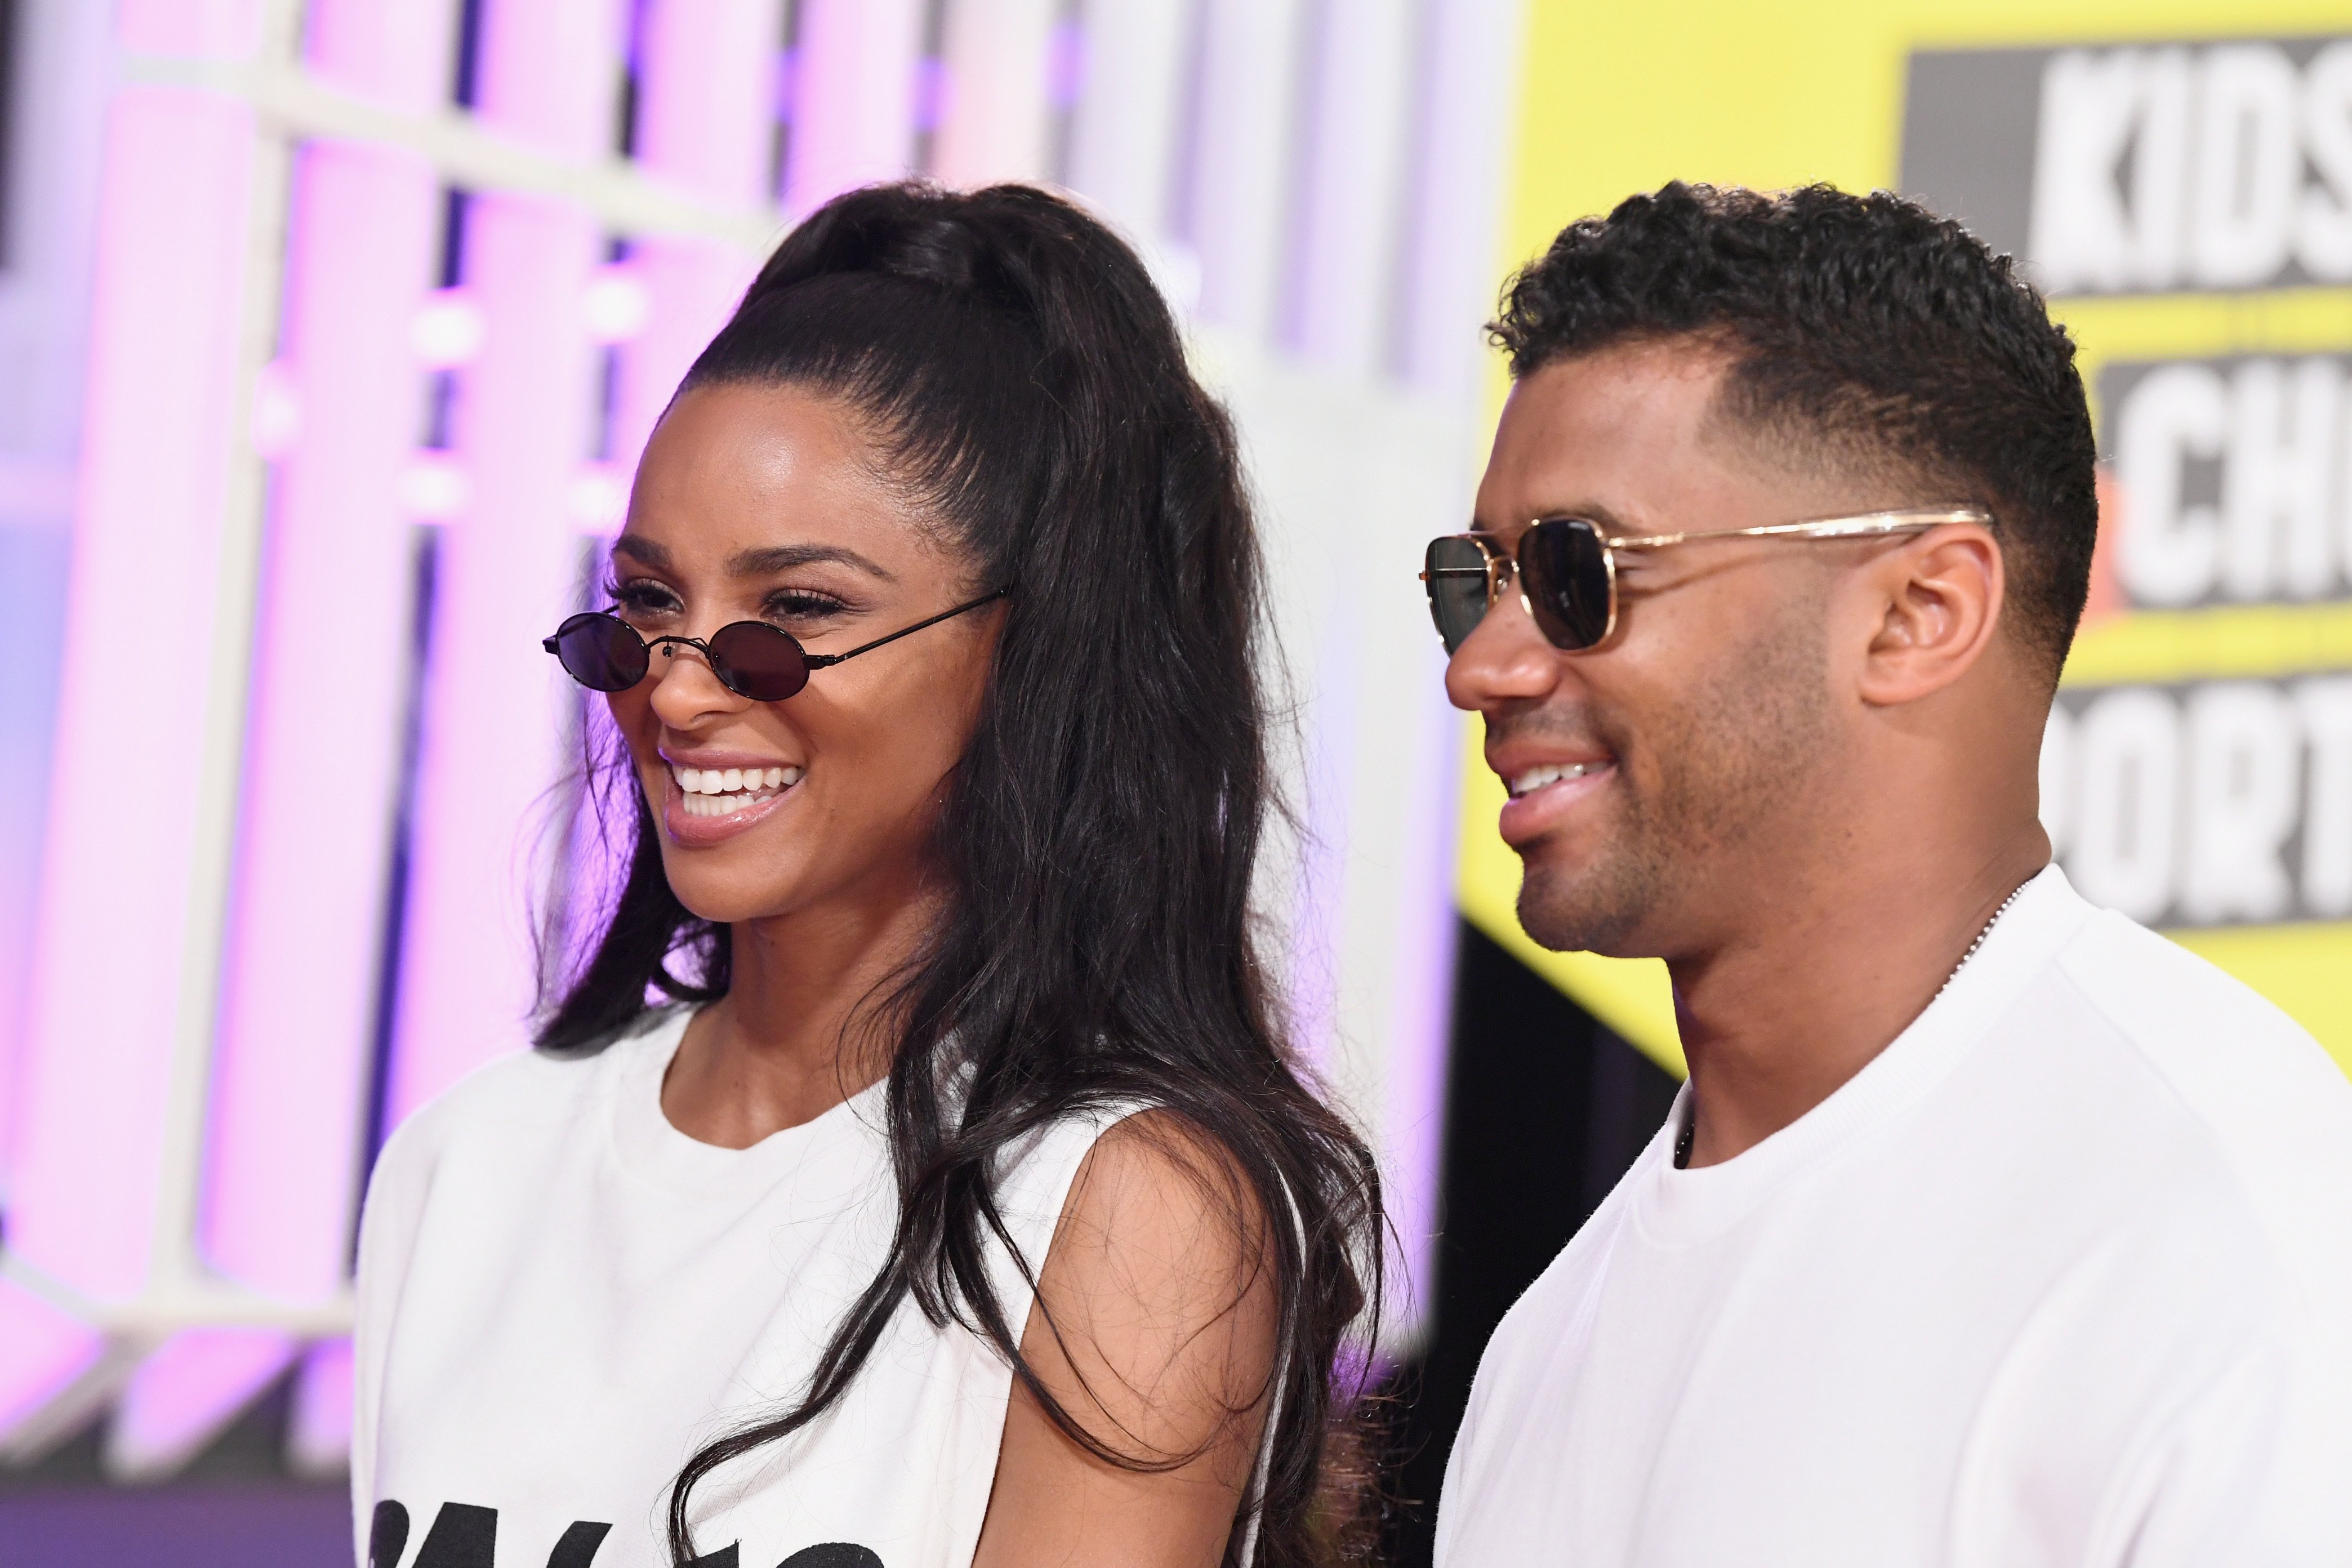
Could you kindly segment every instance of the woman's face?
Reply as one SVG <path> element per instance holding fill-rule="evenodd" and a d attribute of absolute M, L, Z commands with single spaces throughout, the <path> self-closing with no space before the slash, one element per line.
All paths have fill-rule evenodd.
<path fill-rule="evenodd" d="M 656 650 L 646 679 L 608 700 L 658 826 L 667 879 L 684 906 L 708 921 L 737 922 L 820 909 L 882 914 L 925 892 L 926 848 L 949 773 L 963 753 L 975 724 L 1003 608 L 992 604 L 812 675 L 803 689 L 784 702 L 753 702 L 723 687 L 697 649 Z M 978 596 L 969 563 L 881 476 L 859 416 L 841 403 L 792 386 L 708 385 L 683 394 L 652 436 L 636 477 L 626 530 L 613 548 L 608 587 L 620 614 L 647 639 L 666 634 L 704 638 L 734 621 L 763 620 L 790 633 L 812 653 L 841 653 Z"/>

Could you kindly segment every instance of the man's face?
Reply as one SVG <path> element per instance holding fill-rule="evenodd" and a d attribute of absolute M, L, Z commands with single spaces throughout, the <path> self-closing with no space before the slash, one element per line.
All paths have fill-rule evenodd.
<path fill-rule="evenodd" d="M 1512 587 L 1453 657 L 1446 680 L 1454 702 L 1486 716 L 1486 758 L 1512 793 L 1497 826 L 1526 868 L 1518 915 L 1531 936 L 1549 948 L 1674 957 L 1773 901 L 1811 862 L 1802 848 L 1822 829 L 1822 783 L 1835 775 L 1842 749 L 1824 613 L 1833 570 L 1853 559 L 1847 545 L 1743 539 L 1619 553 L 1619 626 L 1601 647 L 1565 653 L 1546 642 Z M 1534 519 L 1589 518 L 1612 537 L 1736 529 L 1857 510 L 1850 482 L 1791 475 L 1760 460 L 1727 420 L 1709 418 L 1724 361 L 1703 345 L 1671 343 L 1622 347 L 1548 365 L 1513 389 L 1478 495 L 1476 525 L 1510 551 Z"/>

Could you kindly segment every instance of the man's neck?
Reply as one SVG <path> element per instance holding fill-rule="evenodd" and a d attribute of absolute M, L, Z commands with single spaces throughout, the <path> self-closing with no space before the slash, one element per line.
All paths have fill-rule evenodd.
<path fill-rule="evenodd" d="M 1669 960 L 1680 1032 L 1691 1075 L 1693 1119 L 1687 1164 L 1699 1167 L 1729 1160 L 1805 1115 L 1885 1049 L 1932 1001 L 2011 893 L 2049 862 L 2047 837 L 2030 824 L 1973 855 L 1946 857 L 1952 864 L 1925 867 L 1916 856 L 1897 858 L 1869 875 L 1810 888 L 1706 952 Z"/>

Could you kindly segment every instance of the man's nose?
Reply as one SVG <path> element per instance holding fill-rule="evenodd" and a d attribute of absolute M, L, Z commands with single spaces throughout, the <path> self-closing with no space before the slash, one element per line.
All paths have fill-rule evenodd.
<path fill-rule="evenodd" d="M 1544 697 L 1558 684 L 1559 654 L 1542 636 L 1528 610 L 1518 584 L 1511 584 L 1448 660 L 1445 681 L 1450 701 L 1467 711 L 1487 711 L 1505 705 Z"/>

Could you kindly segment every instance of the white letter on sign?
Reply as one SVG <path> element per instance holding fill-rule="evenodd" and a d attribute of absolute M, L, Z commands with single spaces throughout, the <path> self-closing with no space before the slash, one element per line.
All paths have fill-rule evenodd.
<path fill-rule="evenodd" d="M 2332 360 L 2317 356 L 2294 363 L 2292 378 L 2277 361 L 2255 360 L 2242 366 L 2233 376 L 2231 433 L 2222 484 L 2227 538 L 2224 580 L 2231 597 L 2251 601 L 2280 596 L 2317 598 L 2331 586 L 2335 564 L 2330 526 L 2331 482 L 2339 455 L 2337 421 L 2339 374 Z"/>
<path fill-rule="evenodd" d="M 2208 595 L 2213 586 L 2220 553 L 2219 521 L 2211 506 L 2183 506 L 2183 464 L 2189 458 L 2215 459 L 2221 455 L 2228 416 L 2221 379 L 2209 366 L 2175 363 L 2151 372 L 2126 395 L 2117 422 L 2118 475 L 2123 487 L 2124 527 L 2119 547 L 2119 575 L 2127 593 L 2137 604 L 2169 606 L 2193 603 Z"/>
<path fill-rule="evenodd" d="M 2189 919 L 2212 923 L 2237 917 L 2255 921 L 2275 920 L 2286 912 L 2293 894 L 2280 855 L 2295 825 L 2300 788 L 2298 728 L 2293 710 L 2277 688 L 2263 683 L 2231 682 L 2197 688 L 2189 700 L 2189 859 L 2181 901 Z"/>
<path fill-rule="evenodd" d="M 2246 44 L 2213 47 L 2203 55 L 2197 129 L 2192 235 L 2196 279 L 2209 288 L 2245 287 L 2268 281 L 2284 267 L 2292 240 L 2302 168 L 2296 132 L 2298 83 L 2294 68 L 2274 45 Z"/>
<path fill-rule="evenodd" d="M 2302 891 L 2305 912 L 2317 919 L 2340 919 L 2352 915 L 2352 675 L 2307 679 L 2298 687 L 2295 697 L 2308 740 L 2309 779 L 2303 835 Z"/>
<path fill-rule="evenodd" d="M 2119 162 L 2132 137 L 2137 107 L 2136 55 L 2127 49 L 2099 53 L 2069 49 L 2051 58 L 2043 76 L 2029 248 L 2043 288 L 2053 292 L 2124 288 L 2130 282 L 2129 229 L 2116 179 Z"/>
<path fill-rule="evenodd" d="M 2160 690 L 2126 687 L 2096 697 L 2084 712 L 2076 737 L 2081 767 L 2069 873 L 2085 897 L 2144 921 L 2157 921 L 2171 904 L 2179 827 L 2179 728 L 2173 701 Z"/>
<path fill-rule="evenodd" d="M 2303 194 L 2298 223 L 2297 256 L 2303 267 L 2319 281 L 2338 283 L 2352 279 L 2352 40 L 2329 44 L 2305 68 L 2301 110 L 2304 147 L 2318 177 L 2316 185 Z"/>

